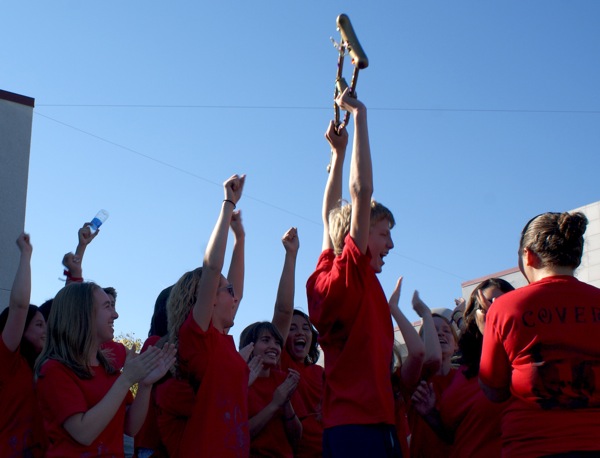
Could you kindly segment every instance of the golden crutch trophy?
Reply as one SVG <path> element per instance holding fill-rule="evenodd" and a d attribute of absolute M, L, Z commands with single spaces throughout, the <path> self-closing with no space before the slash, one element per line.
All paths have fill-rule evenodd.
<path fill-rule="evenodd" d="M 335 83 L 334 100 L 349 86 L 343 76 L 343 67 L 346 54 L 349 54 L 354 68 L 350 85 L 350 89 L 353 96 L 356 97 L 356 88 L 359 71 L 368 67 L 368 59 L 356 35 L 349 18 L 346 14 L 341 14 L 337 17 L 336 24 L 341 36 L 340 44 L 336 42 L 332 37 L 331 40 L 338 51 L 337 73 Z M 342 122 L 340 119 L 340 108 L 334 101 L 334 123 L 336 132 L 346 126 L 349 120 L 349 114 L 347 111 Z M 331 161 L 327 168 L 328 173 L 331 167 Z"/>

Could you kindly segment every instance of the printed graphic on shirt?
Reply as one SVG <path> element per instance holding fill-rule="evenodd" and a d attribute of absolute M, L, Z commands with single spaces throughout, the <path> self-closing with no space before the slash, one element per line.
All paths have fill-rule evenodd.
<path fill-rule="evenodd" d="M 537 402 L 544 409 L 574 409 L 600 407 L 600 355 L 586 355 L 575 349 L 571 349 L 564 346 L 554 347 L 540 343 L 533 346 L 531 350 L 532 364 L 532 392 L 538 397 Z M 567 357 L 564 355 L 579 355 L 579 358 Z"/>

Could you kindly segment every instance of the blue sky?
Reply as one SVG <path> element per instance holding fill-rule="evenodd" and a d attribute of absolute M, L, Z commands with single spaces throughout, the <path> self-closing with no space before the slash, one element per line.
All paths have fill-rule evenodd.
<path fill-rule="evenodd" d="M 222 182 L 235 172 L 248 174 L 241 205 L 247 236 L 246 290 L 232 335 L 253 321 L 270 319 L 284 254 L 280 238 L 290 226 L 297 226 L 301 243 L 297 269 L 296 305 L 306 310 L 305 282 L 316 264 L 321 245 L 320 207 L 330 149 L 322 136 L 333 113 L 331 106 L 337 56 L 329 38 L 340 39 L 334 21 L 341 12 L 348 14 L 371 63 L 360 75 L 357 95 L 368 106 L 376 198 L 395 213 L 394 247 L 379 278 L 389 295 L 399 274 L 405 276 L 401 305 L 411 319 L 417 319 L 409 304 L 414 288 L 431 307 L 452 306 L 463 281 L 516 266 L 517 237 L 526 221 L 537 213 L 572 209 L 598 200 L 600 128 L 600 3 L 596 1 L 402 1 L 358 2 L 221 1 L 37 2 L 1 2 L 0 88 L 35 98 L 26 222 L 34 246 L 32 303 L 42 303 L 60 288 L 62 254 L 75 249 L 77 228 L 104 207 L 111 215 L 85 256 L 84 277 L 119 291 L 116 332 L 146 337 L 156 295 L 184 272 L 199 265 L 223 198 Z"/>

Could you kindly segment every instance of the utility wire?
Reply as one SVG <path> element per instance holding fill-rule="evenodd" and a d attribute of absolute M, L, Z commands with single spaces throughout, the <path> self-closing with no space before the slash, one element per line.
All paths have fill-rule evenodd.
<path fill-rule="evenodd" d="M 143 104 L 37 104 L 38 107 L 66 107 L 89 108 L 136 108 L 181 109 L 230 109 L 253 110 L 257 109 L 278 110 L 330 110 L 332 107 L 288 106 L 270 106 L 248 105 L 165 105 Z M 467 108 L 440 108 L 406 107 L 369 107 L 370 111 L 378 111 L 441 112 L 466 112 L 495 113 L 536 113 L 559 114 L 600 114 L 600 110 L 555 110 L 533 109 L 489 109 Z"/>
<path fill-rule="evenodd" d="M 148 155 L 126 146 L 74 126 L 64 122 L 43 114 L 36 110 L 35 114 L 68 128 L 89 136 L 103 142 L 124 150 L 141 157 L 190 176 L 218 187 L 223 185 L 207 178 Z M 321 223 L 315 221 L 281 207 L 275 205 L 258 198 L 252 196 L 245 193 L 244 195 L 246 199 L 249 199 L 282 212 L 303 220 L 317 226 L 321 226 Z M 392 252 L 391 254 L 408 260 L 464 281 L 464 277 L 427 263 L 415 259 L 397 252 Z"/>

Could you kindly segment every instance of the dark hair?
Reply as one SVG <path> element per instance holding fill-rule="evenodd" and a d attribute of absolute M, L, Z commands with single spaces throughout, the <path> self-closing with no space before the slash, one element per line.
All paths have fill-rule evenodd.
<path fill-rule="evenodd" d="M 297 315 L 303 317 L 307 322 L 309 326 L 312 335 L 311 344 L 307 355 L 304 361 L 304 365 L 309 365 L 316 364 L 319 358 L 320 354 L 318 346 L 318 333 L 316 329 L 311 322 L 309 316 L 301 310 L 295 309 L 293 311 L 293 315 Z"/>
<path fill-rule="evenodd" d="M 534 252 L 539 258 L 543 266 L 556 266 L 577 268 L 581 263 L 584 241 L 583 236 L 586 230 L 588 220 L 582 212 L 567 213 L 546 212 L 531 219 L 522 230 L 519 247 L 519 256 L 525 248 Z"/>
<path fill-rule="evenodd" d="M 239 347 L 240 349 L 252 343 L 256 343 L 264 333 L 268 333 L 272 335 L 277 343 L 283 348 L 284 343 L 283 338 L 277 328 L 270 322 L 266 321 L 262 322 L 257 322 L 250 325 L 245 328 L 240 335 Z"/>
<path fill-rule="evenodd" d="M 38 308 L 44 317 L 45 321 L 48 322 L 48 320 L 51 310 L 54 298 L 52 298 L 47 300 Z"/>
<path fill-rule="evenodd" d="M 19 350 L 21 354 L 27 362 L 31 369 L 33 369 L 35 361 L 38 355 L 38 354 L 33 345 L 24 335 L 24 333 L 38 311 L 40 311 L 38 307 L 30 303 L 28 309 L 23 332 L 19 346 Z M 0 313 L 0 335 L 5 328 L 8 317 L 9 311 L 9 306 Z"/>
<path fill-rule="evenodd" d="M 464 311 L 463 316 L 465 324 L 465 328 L 460 337 L 458 344 L 461 356 L 459 362 L 466 367 L 464 374 L 466 378 L 471 378 L 478 375 L 481 356 L 482 351 L 483 337 L 477 325 L 476 318 L 476 311 L 482 308 L 482 304 L 479 303 L 478 292 L 490 288 L 499 288 L 504 294 L 514 290 L 514 287 L 504 279 L 492 277 L 483 281 L 472 291 Z"/>
<path fill-rule="evenodd" d="M 175 285 L 171 285 L 160 292 L 156 300 L 149 330 L 148 337 L 155 335 L 162 337 L 168 334 L 167 315 L 167 302 L 172 289 Z"/>
<path fill-rule="evenodd" d="M 117 293 L 114 287 L 104 287 L 103 290 L 106 294 L 112 296 L 116 302 L 117 297 Z"/>

